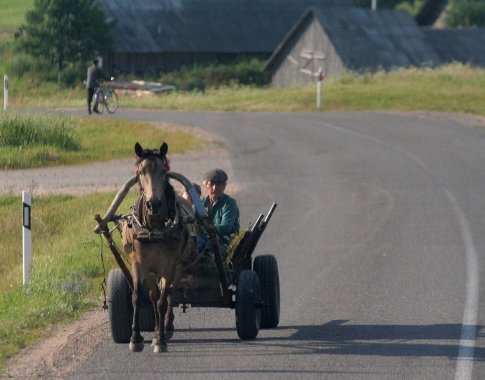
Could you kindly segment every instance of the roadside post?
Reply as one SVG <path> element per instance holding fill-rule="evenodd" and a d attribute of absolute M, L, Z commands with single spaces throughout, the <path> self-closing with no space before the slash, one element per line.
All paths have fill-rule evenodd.
<path fill-rule="evenodd" d="M 32 247 L 31 224 L 31 208 L 32 200 L 30 192 L 22 191 L 23 215 L 23 279 L 23 285 L 29 285 L 31 281 L 32 263 Z"/>
<path fill-rule="evenodd" d="M 4 111 L 8 110 L 7 109 L 8 103 L 8 76 L 6 75 L 4 75 Z"/>
<path fill-rule="evenodd" d="M 377 0 L 372 0 L 371 5 L 371 9 L 375 11 L 376 9 L 377 11 Z"/>
<path fill-rule="evenodd" d="M 317 89 L 317 97 L 316 104 L 317 108 L 320 108 L 322 104 L 323 98 L 323 79 L 324 77 L 323 70 L 321 67 L 318 72 Z"/>

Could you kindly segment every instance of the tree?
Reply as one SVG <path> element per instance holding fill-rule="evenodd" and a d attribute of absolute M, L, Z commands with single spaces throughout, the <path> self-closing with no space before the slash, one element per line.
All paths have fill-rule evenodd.
<path fill-rule="evenodd" d="M 485 27 L 485 0 L 456 0 L 452 2 L 451 6 L 446 15 L 445 23 L 449 27 L 473 27 L 471 26 Z"/>
<path fill-rule="evenodd" d="M 75 64 L 79 62 L 85 62 L 93 58 L 95 54 L 102 54 L 108 52 L 112 44 L 109 26 L 106 21 L 102 8 L 93 0 L 34 0 L 33 9 L 26 13 L 26 23 L 22 26 L 23 34 L 19 42 L 19 48 L 32 56 L 41 59 L 55 66 L 61 75 L 67 64 Z"/>

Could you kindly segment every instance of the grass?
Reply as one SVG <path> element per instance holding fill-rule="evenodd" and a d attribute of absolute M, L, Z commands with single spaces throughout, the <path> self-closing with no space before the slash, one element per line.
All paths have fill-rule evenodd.
<path fill-rule="evenodd" d="M 141 97 L 126 95 L 120 96 L 120 107 L 177 110 L 186 110 L 270 112 L 294 111 L 427 111 L 468 113 L 485 115 L 485 94 L 483 90 L 485 83 L 485 69 L 461 64 L 450 64 L 436 69 L 424 68 L 419 69 L 413 68 L 396 70 L 391 72 L 378 72 L 374 74 L 360 74 L 350 73 L 340 78 L 324 81 L 323 108 L 316 109 L 316 89 L 314 85 L 298 88 L 277 89 L 273 88 L 231 87 L 210 89 L 205 92 L 177 92 Z M 11 86 L 10 104 L 15 108 L 41 107 L 54 108 L 73 107 L 80 108 L 84 107 L 84 88 L 60 90 L 55 86 L 40 84 L 34 81 L 27 83 L 25 77 L 17 84 L 13 79 Z"/>
<path fill-rule="evenodd" d="M 74 164 L 110 160 L 120 158 L 133 157 L 133 143 L 138 141 L 144 146 L 155 148 L 165 140 L 169 145 L 170 153 L 182 153 L 202 146 L 202 142 L 193 135 L 185 131 L 172 128 L 162 124 L 157 125 L 146 123 L 100 118 L 55 116 L 9 113 L 2 113 L 0 117 L 0 167 L 5 169 L 28 168 L 43 166 Z M 152 146 L 156 141 L 158 145 Z"/>
<path fill-rule="evenodd" d="M 7 358 L 45 335 L 46 327 L 55 323 L 71 321 L 96 305 L 100 305 L 101 283 L 104 277 L 104 269 L 100 258 L 101 252 L 101 240 L 91 231 L 96 224 L 92 216 L 96 213 L 104 214 L 111 202 L 115 193 L 106 193 L 81 197 L 63 196 L 34 197 L 32 207 L 33 268 L 32 273 L 32 285 L 25 289 L 22 285 L 21 216 L 21 197 L 9 195 L 0 197 L 0 215 L 9 223 L 4 223 L 3 237 L 0 241 L 0 250 L 2 258 L 0 262 L 0 373 Z M 115 266 L 114 262 L 108 249 L 104 247 L 103 252 L 107 270 Z M 131 192 L 119 210 L 125 213 L 134 200 L 135 194 Z"/>
<path fill-rule="evenodd" d="M 0 13 L 0 33 L 12 33 L 24 22 L 24 18 L 25 12 L 33 7 L 34 0 L 1 0 L 1 6 L 2 10 Z"/>

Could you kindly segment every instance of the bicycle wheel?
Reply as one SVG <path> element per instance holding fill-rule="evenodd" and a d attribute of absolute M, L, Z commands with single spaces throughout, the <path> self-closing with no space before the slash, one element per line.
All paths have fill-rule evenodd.
<path fill-rule="evenodd" d="M 104 97 L 104 92 L 102 89 L 98 89 L 95 94 L 94 103 L 94 108 L 97 109 L 100 114 L 102 114 L 104 110 L 104 104 L 105 106 Z"/>
<path fill-rule="evenodd" d="M 110 89 L 110 90 L 106 92 L 104 99 L 106 106 L 107 111 L 111 114 L 112 114 L 117 110 L 118 106 L 118 99 L 117 95 L 114 91 Z"/>

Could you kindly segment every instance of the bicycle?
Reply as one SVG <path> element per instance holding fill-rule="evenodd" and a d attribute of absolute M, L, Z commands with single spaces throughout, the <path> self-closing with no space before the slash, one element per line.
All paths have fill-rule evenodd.
<path fill-rule="evenodd" d="M 101 85 L 95 89 L 94 98 L 95 100 L 94 105 L 95 109 L 97 109 L 100 114 L 103 113 L 105 107 L 107 109 L 108 113 L 113 114 L 118 108 L 118 97 L 116 93 L 109 85 L 101 87 Z"/>

